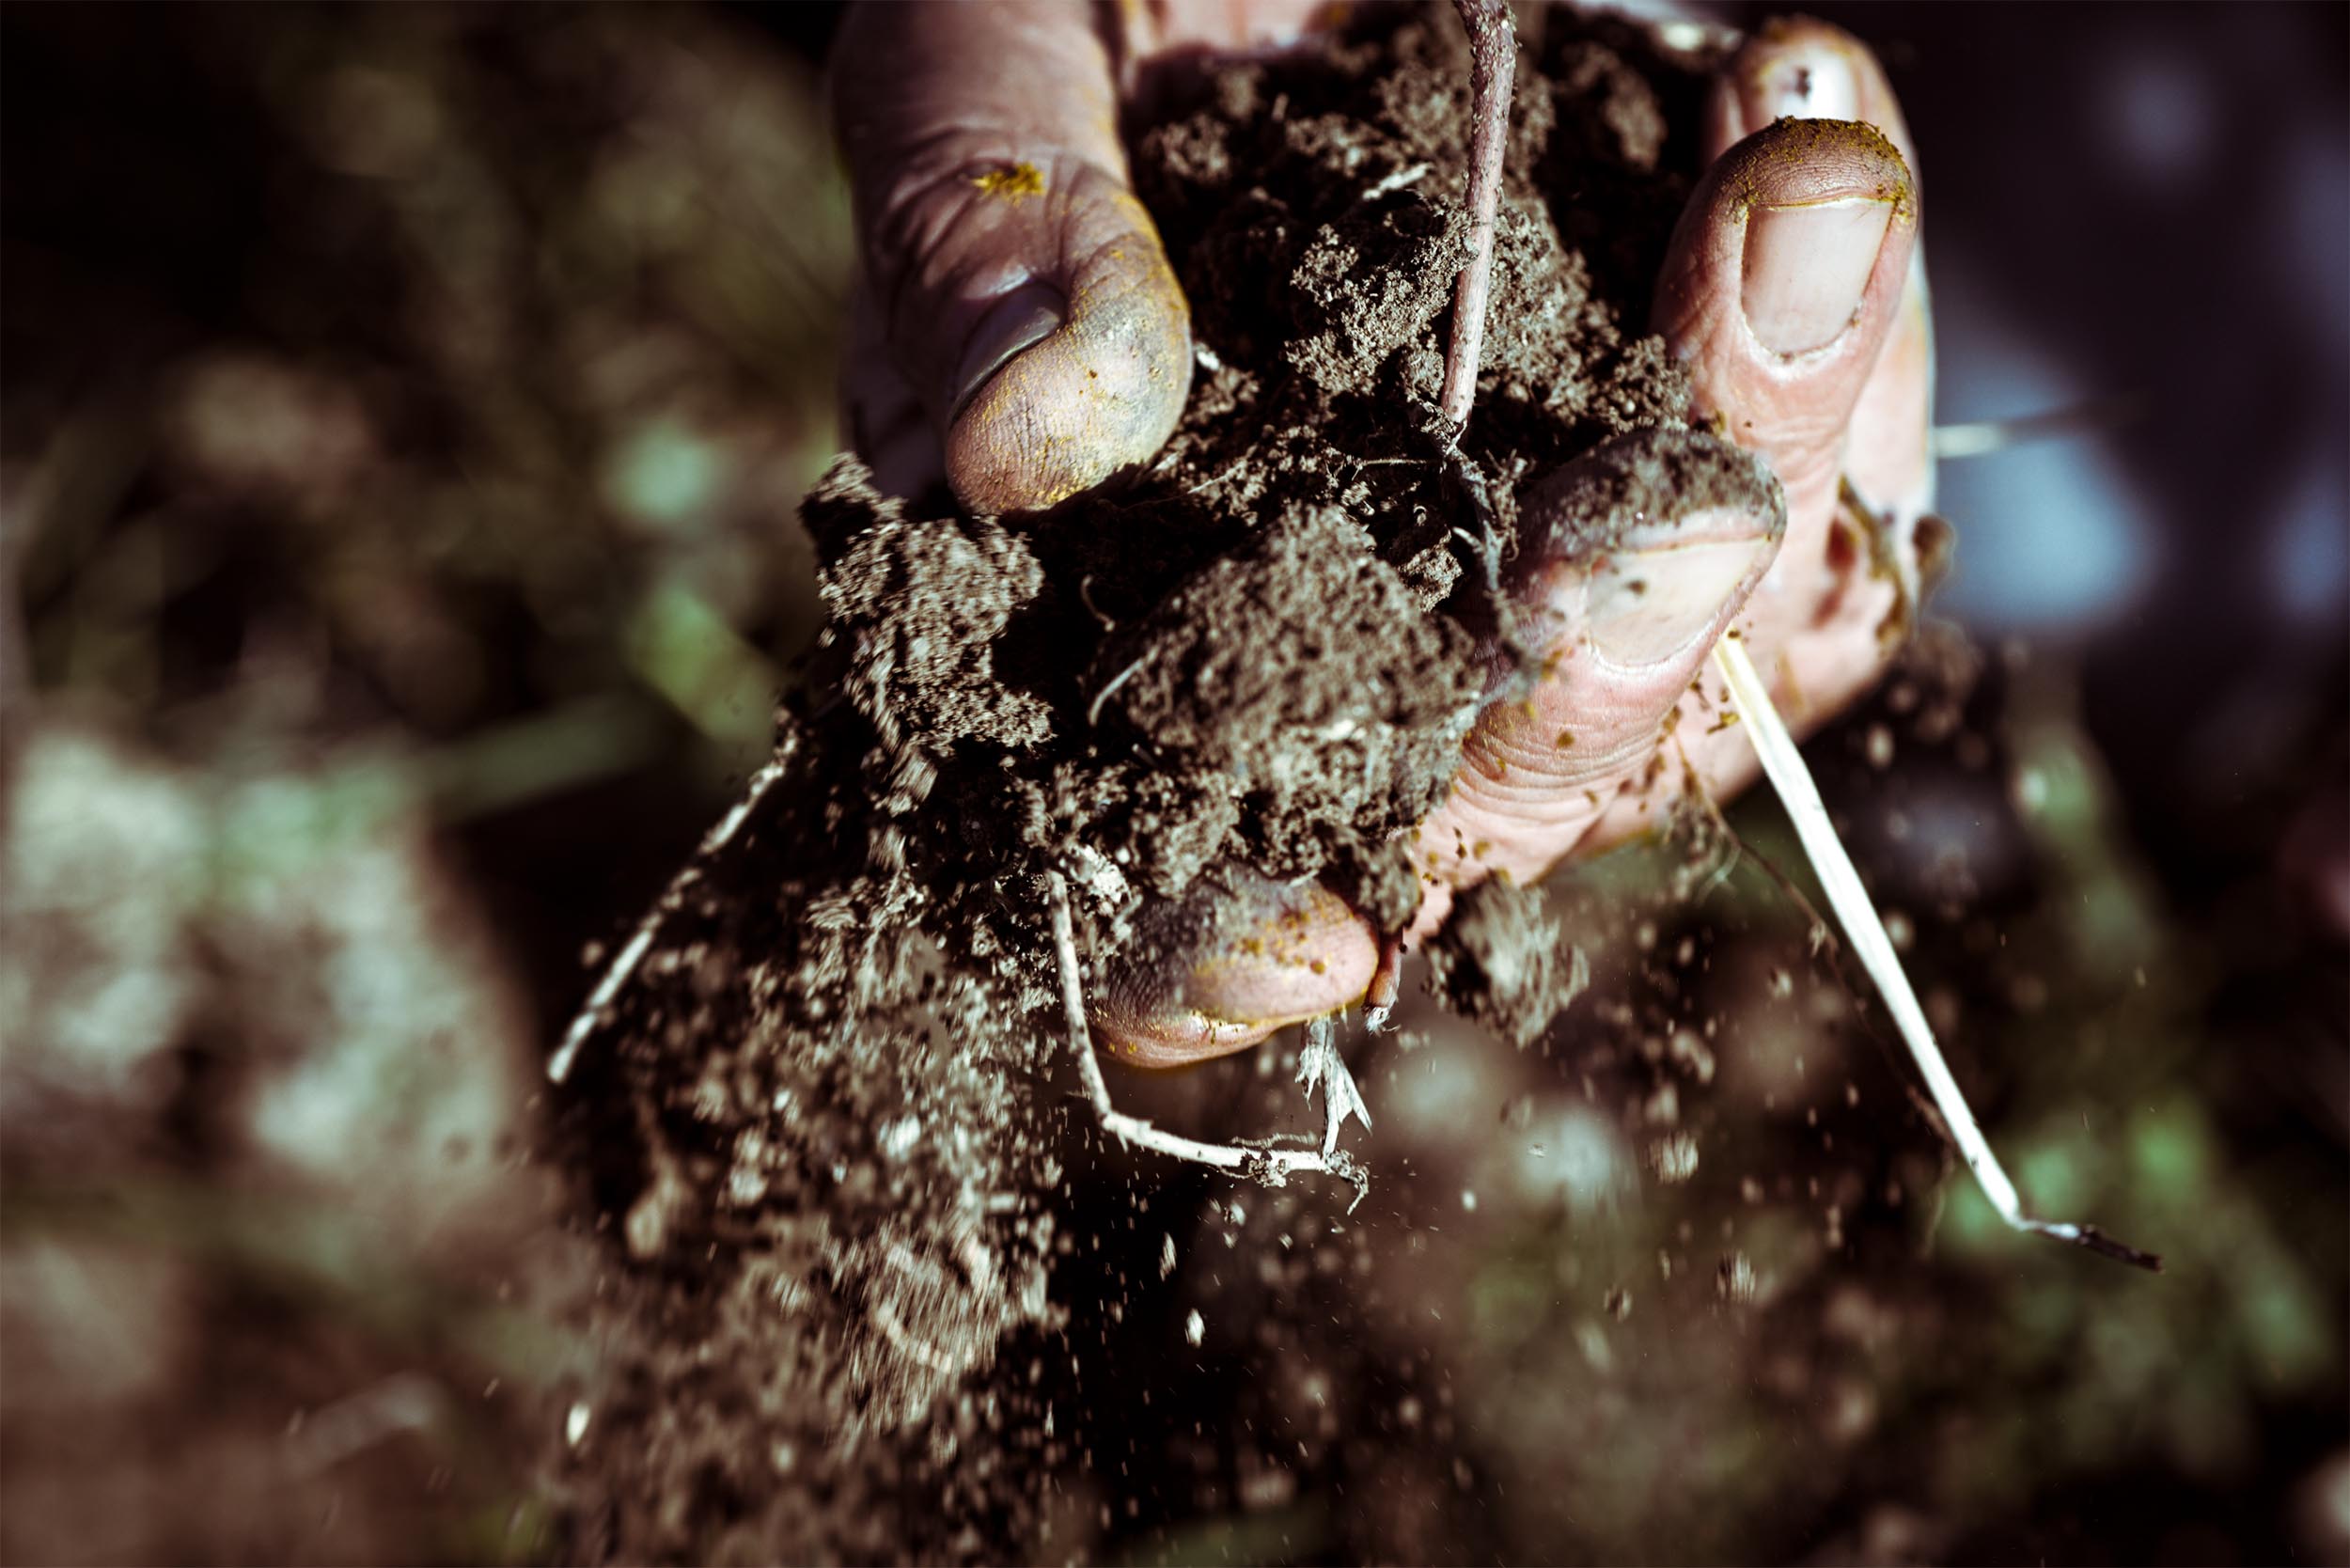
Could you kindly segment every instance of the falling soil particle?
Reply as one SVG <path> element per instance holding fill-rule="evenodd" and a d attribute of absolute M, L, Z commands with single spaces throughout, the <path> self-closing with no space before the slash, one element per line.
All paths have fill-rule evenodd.
<path fill-rule="evenodd" d="M 1227 65 L 1155 100 L 1170 109 L 1133 136 L 1135 174 L 1192 304 L 1200 368 L 1182 426 L 1146 474 L 1044 516 L 996 521 L 881 495 L 854 460 L 840 459 L 805 505 L 830 619 L 807 679 L 781 711 L 777 771 L 731 838 L 688 870 L 671 913 L 573 1074 L 567 1150 L 612 1250 L 593 1313 L 606 1356 L 587 1433 L 553 1464 L 582 1556 L 634 1560 L 1031 1556 L 1050 1519 L 1045 1475 L 1073 1464 L 1069 1424 L 1038 1389 L 1047 1348 L 1081 1304 L 1055 1299 L 1053 1261 L 1084 1239 L 1089 1196 L 1062 1178 L 1088 1128 L 1066 1090 L 1043 886 L 1055 869 L 1078 887 L 1081 945 L 1096 973 L 1131 947 L 1146 900 L 1175 898 L 1221 865 L 1357 889 L 1382 925 L 1400 927 L 1418 894 L 1389 844 L 1440 798 L 1479 703 L 1511 669 L 1434 413 L 1451 280 L 1465 254 L 1466 46 L 1449 11 L 1383 15 L 1307 54 Z M 1551 13 L 1522 51 L 1482 375 L 1465 448 L 1490 479 L 1501 549 L 1516 548 L 1520 494 L 1606 438 L 1685 424 L 1689 392 L 1645 323 L 1651 282 L 1694 174 L 1698 91 L 1712 59 L 1669 53 L 1626 23 Z M 1444 972 L 1460 1006 L 1522 1042 L 1562 1006 L 1576 973 L 1509 889 L 1468 898 Z"/>
<path fill-rule="evenodd" d="M 1522 1048 L 1531 1045 L 1590 984 L 1590 968 L 1582 950 L 1567 942 L 1562 922 L 1548 908 L 1541 889 L 1519 887 L 1501 877 L 1480 884 L 1462 896 L 1451 916 L 1428 945 L 1432 987 L 1458 1011 Z"/>

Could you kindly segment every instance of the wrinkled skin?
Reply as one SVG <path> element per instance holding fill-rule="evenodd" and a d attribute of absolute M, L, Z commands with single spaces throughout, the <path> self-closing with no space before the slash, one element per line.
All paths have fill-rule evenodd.
<path fill-rule="evenodd" d="M 1700 412 L 1778 476 L 1784 510 L 1710 504 L 1701 494 L 1612 536 L 1612 548 L 1522 552 L 1512 588 L 1545 635 L 1533 691 L 1495 702 L 1480 719 L 1448 798 L 1416 831 L 1426 897 L 1403 947 L 1438 928 L 1458 892 L 1496 872 L 1525 883 L 1651 826 L 1696 776 L 1717 800 L 1749 783 L 1757 765 L 1743 726 L 1717 727 L 1718 683 L 1693 691 L 1715 640 L 1736 626 L 1792 724 L 1814 727 L 1872 683 L 1887 652 L 1879 634 L 1905 589 L 1875 565 L 1881 553 L 1915 587 L 1918 521 L 1931 504 L 1931 341 L 1912 144 L 1882 70 L 1864 46 L 1834 27 L 1801 19 L 1770 24 L 1744 43 L 1713 85 L 1702 131 L 1708 168 L 1677 226 L 1659 283 L 1653 325 L 1689 370 Z M 1175 50 L 1261 48 L 1292 38 L 1315 6 L 1184 3 L 1090 8 L 1066 0 L 994 0 L 986 5 L 871 5 L 851 13 L 834 64 L 836 117 L 853 175 L 863 264 L 855 345 L 844 390 L 854 439 L 886 486 L 905 494 L 942 476 L 975 510 L 1006 511 L 1050 506 L 1153 455 L 1180 417 L 1191 370 L 1188 313 L 1148 214 L 1132 194 L 1115 127 L 1120 90 L 1142 58 Z M 1096 1036 L 1123 1060 L 1167 1066 L 1246 1047 L 1293 1023 L 1357 1001 L 1395 956 L 1368 923 L 1327 890 L 1231 878 L 1198 889 L 1184 909 L 1162 912 L 1152 958 L 1110 978 L 1092 1005 Z M 1590 538 L 1564 518 L 1592 493 L 1572 466 L 1527 499 L 1532 537 Z M 1874 523 L 1839 505 L 1843 481 Z M 986 179 L 1025 164 L 1040 180 Z"/>

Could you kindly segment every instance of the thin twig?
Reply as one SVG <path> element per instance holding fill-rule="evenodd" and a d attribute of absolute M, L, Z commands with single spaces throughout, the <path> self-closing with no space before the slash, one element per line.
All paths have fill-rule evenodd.
<path fill-rule="evenodd" d="M 1326 1156 L 1335 1152 L 1344 1122 L 1350 1115 L 1360 1119 L 1367 1132 L 1371 1128 L 1371 1117 L 1337 1045 L 1337 1014 L 1324 1014 L 1308 1022 L 1294 1081 L 1303 1086 L 1309 1105 L 1317 1087 L 1324 1091 L 1325 1119 L 1322 1151 Z"/>
<path fill-rule="evenodd" d="M 705 836 L 695 855 L 644 917 L 569 1027 L 563 1042 L 545 1068 L 549 1081 L 558 1084 L 566 1081 L 580 1049 L 605 1017 L 607 1010 L 649 951 L 663 922 L 682 905 L 686 892 L 699 879 L 708 858 L 728 842 L 772 786 L 788 771 L 797 747 L 791 745 L 753 775 L 744 796 Z"/>
<path fill-rule="evenodd" d="M 1781 799 L 1853 948 L 1875 983 L 1960 1153 L 2001 1218 L 2013 1229 L 2078 1245 L 2110 1258 L 2159 1272 L 2160 1259 L 2108 1238 L 2093 1227 L 2034 1219 L 2025 1213 L 2020 1196 L 1990 1147 L 1947 1065 L 1888 935 L 1845 851 L 1792 736 L 1780 721 L 1764 683 L 1735 632 L 1716 642 L 1714 659 L 1747 721 L 1764 772 Z"/>
<path fill-rule="evenodd" d="M 1476 551 L 1485 590 L 1498 597 L 1501 587 L 1501 543 L 1486 478 L 1480 466 L 1455 446 L 1448 452 L 1448 470 L 1460 494 L 1465 498 L 1478 531 L 1473 534 L 1456 525 L 1452 533 Z"/>
<path fill-rule="evenodd" d="M 1434 166 L 1426 161 L 1393 171 L 1361 193 L 1359 200 L 1369 202 L 1414 184 L 1430 173 Z"/>
<path fill-rule="evenodd" d="M 1700 902 L 1731 874 L 1741 859 L 1752 861 L 1807 919 L 1810 944 L 1815 957 L 1825 949 L 1829 958 L 1829 970 L 1857 1007 L 1859 998 L 1844 981 L 1843 970 L 1834 962 L 1838 944 L 1830 927 L 1793 878 L 1781 870 L 1770 857 L 1752 848 L 1738 835 L 1705 785 L 1676 732 L 1672 737 L 1689 793 L 1699 801 L 1716 830 L 1731 843 L 1729 864 L 1708 880 L 1705 891 L 1698 896 Z"/>
<path fill-rule="evenodd" d="M 1684 798 L 1694 796 L 1716 833 L 1729 844 L 1729 850 L 1721 864 L 1708 874 L 1703 886 L 1693 898 L 1692 902 L 1700 903 L 1730 878 L 1746 850 L 1743 841 L 1731 827 L 1689 759 L 1677 729 L 1670 735 L 1671 744 L 1681 764 L 1685 787 Z M 1801 894 L 1794 894 L 1799 902 Z"/>
<path fill-rule="evenodd" d="M 1240 471 L 1257 456 L 1257 447 L 1251 447 L 1224 469 L 1179 494 L 1185 496 L 1195 494 L 1219 484 Z"/>
<path fill-rule="evenodd" d="M 2134 392 L 2090 399 L 2081 402 L 1999 420 L 1957 423 L 1934 427 L 1931 437 L 1933 453 L 1937 461 L 1971 458 L 2042 440 L 2068 438 L 2117 429 L 2137 420 L 2147 403 L 2143 394 Z"/>
<path fill-rule="evenodd" d="M 1148 652 L 1136 658 L 1104 684 L 1092 699 L 1088 712 L 1088 727 L 1097 727 L 1100 712 L 1104 702 L 1112 695 L 1148 661 Z"/>
<path fill-rule="evenodd" d="M 1080 577 L 1078 584 L 1078 595 L 1084 606 L 1101 624 L 1105 635 L 1116 631 L 1116 621 L 1095 604 L 1090 594 L 1091 573 Z"/>
<path fill-rule="evenodd" d="M 1356 1188 L 1350 1214 L 1368 1192 L 1369 1173 L 1346 1152 L 1250 1148 L 1203 1142 L 1161 1130 L 1149 1121 L 1116 1110 L 1091 1043 L 1084 1005 L 1082 977 L 1074 943 L 1073 925 L 1065 879 L 1057 870 L 1048 874 L 1052 931 L 1068 1032 L 1085 1089 L 1101 1127 L 1129 1145 L 1236 1173 L 1268 1186 L 1282 1186 L 1292 1173 L 1320 1173 L 1340 1176 Z"/>
<path fill-rule="evenodd" d="M 1490 287 L 1497 208 L 1514 83 L 1515 46 L 1514 24 L 1507 0 L 1454 0 L 1470 41 L 1472 55 L 1472 127 L 1467 203 L 1470 214 L 1470 256 L 1458 275 L 1439 406 L 1457 444 L 1474 400 Z"/>

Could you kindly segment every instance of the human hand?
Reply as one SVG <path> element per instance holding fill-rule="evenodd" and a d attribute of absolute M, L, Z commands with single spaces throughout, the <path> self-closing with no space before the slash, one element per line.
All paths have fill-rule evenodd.
<path fill-rule="evenodd" d="M 1747 783 L 1756 765 L 1742 728 L 1711 725 L 1720 701 L 1692 689 L 1714 641 L 1735 621 L 1793 721 L 1814 725 L 1872 681 L 1887 649 L 1881 631 L 1915 599 L 1918 521 L 1932 499 L 1927 417 L 1932 352 L 1907 133 L 1881 69 L 1856 39 L 1814 22 L 1768 25 L 1730 60 L 1714 87 L 1702 132 L 1708 168 L 1674 233 L 1653 321 L 1690 373 L 1700 411 L 1771 466 L 1784 489 L 1784 515 L 1682 490 L 1676 516 L 1631 507 L 1605 451 L 1543 482 L 1523 507 L 1534 540 L 1587 538 L 1593 506 L 1637 510 L 1607 553 L 1525 552 L 1512 586 L 1547 637 L 1533 690 L 1487 709 L 1448 798 L 1417 832 L 1426 899 L 1405 942 L 1435 930 L 1458 892 L 1498 871 L 1528 884 L 1562 860 L 1597 852 L 1654 821 L 1694 775 L 1717 798 Z M 849 399 L 857 442 L 888 488 L 901 493 L 942 473 L 967 505 L 988 511 L 1050 505 L 1153 454 L 1182 411 L 1190 374 L 1187 315 L 1147 214 L 1129 192 L 1116 133 L 1117 83 L 1151 47 L 1247 44 L 1224 7 L 1207 27 L 1180 4 L 1152 12 L 1152 40 L 1103 39 L 1083 8 L 1000 4 L 859 11 L 845 30 L 837 72 L 868 85 L 856 107 L 837 109 L 855 183 L 867 282 Z M 1240 1048 L 1362 996 L 1383 957 L 1379 933 L 1328 889 L 1235 880 L 1150 916 L 1144 961 L 1112 976 L 1092 1014 L 1097 1036 L 1123 1059 L 1165 1065 Z M 1308 7 L 1246 13 L 1261 36 L 1276 34 Z M 1840 504 L 1846 479 L 1872 517 Z"/>
<path fill-rule="evenodd" d="M 911 494 L 942 478 L 973 510 L 998 513 L 1048 507 L 1153 457 L 1172 431 L 1188 396 L 1192 366 L 1188 310 L 1150 215 L 1133 194 L 1118 130 L 1119 101 L 1143 61 L 1180 51 L 1238 50 L 1292 39 L 1320 0 L 1266 0 L 1246 6 L 1189 0 L 1100 8 L 1065 0 L 919 1 L 852 8 L 832 62 L 834 118 L 850 168 L 861 261 L 843 396 L 853 441 L 887 494 Z"/>

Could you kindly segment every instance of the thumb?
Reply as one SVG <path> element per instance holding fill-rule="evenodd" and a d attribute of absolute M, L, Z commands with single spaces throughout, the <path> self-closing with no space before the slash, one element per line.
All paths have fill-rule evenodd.
<path fill-rule="evenodd" d="M 1659 283 L 1654 323 L 1690 370 L 1700 412 L 1722 416 L 1728 436 L 1767 459 L 1785 487 L 1789 522 L 1784 558 L 1809 576 L 1823 574 L 1849 420 L 1896 313 L 1916 236 L 1918 198 L 1899 149 L 1875 127 L 1856 121 L 1780 119 L 1736 143 L 1703 176 L 1677 227 Z M 1793 582 L 1807 607 L 1833 585 Z"/>
<path fill-rule="evenodd" d="M 1900 156 L 1913 181 L 1919 177 L 1918 149 L 1882 65 L 1858 39 L 1831 24 L 1803 16 L 1764 23 L 1717 74 L 1707 101 L 1699 152 L 1710 164 L 1748 134 L 1784 118 L 1856 121 L 1879 130 Z M 1930 439 L 1934 353 L 1922 243 L 1915 245 L 1891 328 L 1852 411 L 1842 471 L 1870 507 L 1895 514 L 1905 526 L 1932 507 L 1935 488 Z"/>
<path fill-rule="evenodd" d="M 1112 60 L 1086 6 L 1044 0 L 998 0 L 987 5 L 861 5 L 845 21 L 830 71 L 834 117 L 850 169 L 863 271 L 893 367 L 927 410 L 949 484 L 973 510 L 995 512 L 1048 507 L 1152 456 L 1173 430 L 1189 388 L 1189 313 L 1148 214 L 1132 194 L 1118 134 Z"/>

